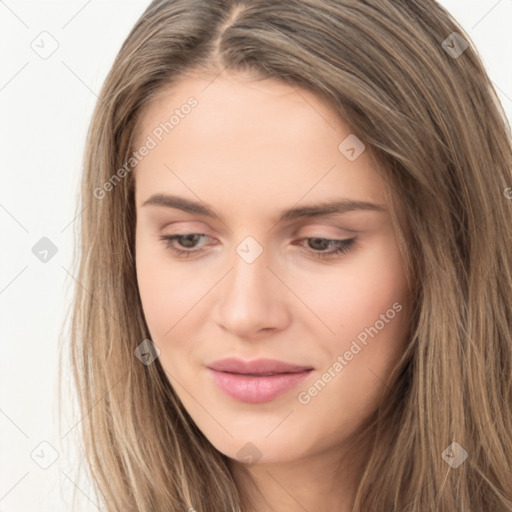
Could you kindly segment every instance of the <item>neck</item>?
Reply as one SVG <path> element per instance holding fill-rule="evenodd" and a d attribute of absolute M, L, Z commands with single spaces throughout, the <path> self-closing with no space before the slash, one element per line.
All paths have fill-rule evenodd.
<path fill-rule="evenodd" d="M 357 488 L 364 470 L 364 462 L 368 446 L 356 448 L 356 443 L 348 442 L 337 450 L 330 448 L 322 452 L 295 457 L 291 456 L 284 460 L 273 463 L 258 463 L 251 466 L 230 458 L 228 463 L 236 483 L 241 490 L 242 500 L 242 512 L 294 512 L 335 510 L 339 512 L 351 512 L 355 498 Z"/>

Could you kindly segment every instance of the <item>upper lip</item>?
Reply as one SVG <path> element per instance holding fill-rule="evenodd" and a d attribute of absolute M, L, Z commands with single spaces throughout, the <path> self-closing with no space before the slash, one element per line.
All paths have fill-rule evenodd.
<path fill-rule="evenodd" d="M 313 370 L 311 366 L 298 365 L 272 359 L 259 359 L 251 361 L 246 361 L 234 358 L 226 358 L 214 362 L 208 365 L 209 368 L 218 371 L 243 374 L 287 373 L 295 373 L 307 370 Z"/>

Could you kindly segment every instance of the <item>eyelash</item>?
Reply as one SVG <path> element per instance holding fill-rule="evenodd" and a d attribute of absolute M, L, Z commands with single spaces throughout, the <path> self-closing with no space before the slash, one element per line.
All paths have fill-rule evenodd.
<path fill-rule="evenodd" d="M 327 259 L 332 258 L 350 251 L 356 240 L 355 238 L 344 240 L 329 239 L 317 237 L 308 237 L 301 240 L 317 240 L 326 241 L 334 244 L 337 246 L 334 250 L 327 252 L 319 252 L 300 246 L 300 250 L 303 251 L 308 252 L 321 259 Z M 172 235 L 160 235 L 159 238 L 166 246 L 169 249 L 178 257 L 189 257 L 191 254 L 203 252 L 200 250 L 184 250 L 176 248 L 172 244 L 174 240 L 191 236 L 198 235 L 202 237 L 207 236 L 200 233 L 188 233 L 190 234 Z"/>

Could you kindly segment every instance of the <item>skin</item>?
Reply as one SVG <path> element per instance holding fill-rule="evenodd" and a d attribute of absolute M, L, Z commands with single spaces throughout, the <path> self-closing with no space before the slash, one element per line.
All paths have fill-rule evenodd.
<path fill-rule="evenodd" d="M 136 148 L 142 145 L 149 134 L 192 95 L 199 103 L 136 167 L 136 255 L 137 277 L 145 317 L 154 343 L 160 350 L 159 361 L 188 413 L 217 450 L 228 456 L 235 479 L 240 483 L 246 473 L 254 479 L 262 495 L 251 494 L 258 511 L 350 511 L 366 449 L 354 450 L 353 438 L 381 400 L 387 378 L 406 347 L 411 296 L 384 193 L 384 184 L 367 149 L 353 162 L 338 150 L 339 144 L 352 132 L 329 104 L 311 92 L 272 79 L 258 80 L 247 75 L 223 73 L 216 77 L 187 77 L 147 107 L 137 129 Z M 248 404 L 232 399 L 213 384 L 205 365 L 228 356 L 249 360 L 266 357 L 315 368 L 300 386 L 264 404 Z M 372 326 L 397 302 L 402 308 L 308 403 L 299 403 L 298 393 L 309 389 L 366 328 Z M 356 211 L 319 218 L 296 219 L 275 223 L 282 209 L 335 199 L 363 200 L 383 206 L 384 211 Z M 143 202 L 155 193 L 171 194 L 208 204 L 220 219 Z M 323 260 L 316 253 L 333 251 L 334 246 L 320 246 L 307 238 L 346 240 L 355 237 L 356 241 L 349 251 Z M 203 251 L 187 257 L 178 257 L 159 239 L 160 235 L 204 233 L 204 238 L 174 240 L 174 248 Z M 256 260 L 248 264 L 235 250 L 247 236 L 252 236 L 264 250 Z M 237 453 L 250 441 L 258 450 L 252 465 L 240 461 Z"/>

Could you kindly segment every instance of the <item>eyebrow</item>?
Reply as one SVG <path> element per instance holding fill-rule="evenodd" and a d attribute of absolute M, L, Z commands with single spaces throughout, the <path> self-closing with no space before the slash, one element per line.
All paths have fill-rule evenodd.
<path fill-rule="evenodd" d="M 345 199 L 316 203 L 298 207 L 293 207 L 282 211 L 277 222 L 282 222 L 296 219 L 322 217 L 337 214 L 342 214 L 354 211 L 367 211 L 384 212 L 388 210 L 382 205 L 364 201 Z M 200 215 L 221 220 L 219 216 L 208 205 L 177 196 L 158 193 L 153 195 L 142 204 L 142 206 L 151 205 L 178 209 L 188 213 Z"/>

